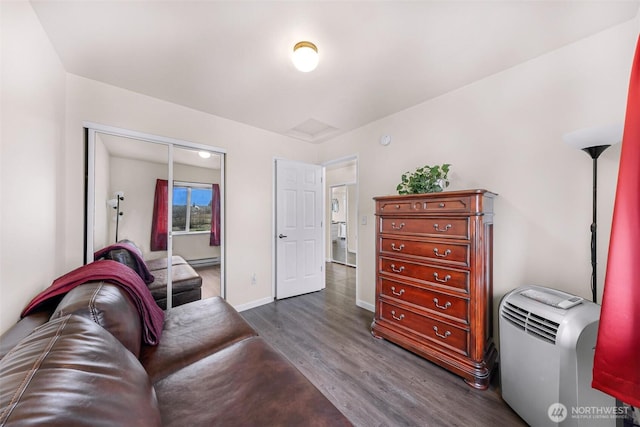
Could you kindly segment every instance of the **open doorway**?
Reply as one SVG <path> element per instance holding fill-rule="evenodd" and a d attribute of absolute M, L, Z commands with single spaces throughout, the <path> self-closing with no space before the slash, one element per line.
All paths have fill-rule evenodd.
<path fill-rule="evenodd" d="M 326 220 L 327 224 L 326 247 L 327 262 L 345 265 L 351 267 L 357 267 L 358 227 L 357 157 L 349 157 L 326 163 L 325 168 L 327 203 L 326 209 L 327 215 Z"/>
<path fill-rule="evenodd" d="M 356 184 L 342 184 L 331 187 L 331 208 L 330 237 L 331 261 L 337 263 L 343 264 L 355 267 L 356 263 L 357 239 L 356 240 L 357 224 L 357 218 L 355 198 L 356 198 Z"/>

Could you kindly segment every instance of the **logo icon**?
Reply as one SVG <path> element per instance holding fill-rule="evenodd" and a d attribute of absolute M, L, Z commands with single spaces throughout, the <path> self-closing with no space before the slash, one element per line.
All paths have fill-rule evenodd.
<path fill-rule="evenodd" d="M 549 406 L 547 413 L 549 417 L 552 422 L 559 423 L 563 421 L 567 418 L 568 412 L 566 406 L 561 403 L 554 403 Z"/>

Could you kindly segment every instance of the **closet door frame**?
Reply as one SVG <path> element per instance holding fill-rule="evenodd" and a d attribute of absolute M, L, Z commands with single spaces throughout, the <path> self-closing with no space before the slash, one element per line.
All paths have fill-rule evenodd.
<path fill-rule="evenodd" d="M 220 242 L 221 246 L 220 257 L 221 297 L 226 299 L 225 260 L 225 211 L 224 207 L 225 199 L 225 164 L 226 150 L 222 148 L 151 134 L 85 121 L 83 125 L 85 137 L 85 188 L 84 265 L 93 261 L 94 246 L 95 192 L 95 154 L 96 134 L 99 133 L 164 145 L 168 150 L 168 189 L 167 260 L 171 260 L 173 255 L 172 226 L 173 166 L 173 148 L 179 148 L 207 151 L 221 156 L 220 169 L 220 199 L 221 231 Z M 172 263 L 167 261 L 167 309 L 172 308 Z"/>

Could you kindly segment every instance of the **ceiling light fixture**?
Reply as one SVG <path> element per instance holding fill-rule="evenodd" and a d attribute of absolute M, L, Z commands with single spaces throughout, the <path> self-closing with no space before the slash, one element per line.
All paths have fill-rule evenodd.
<path fill-rule="evenodd" d="M 319 60 L 317 47 L 313 43 L 306 41 L 303 41 L 296 43 L 293 49 L 293 54 L 292 59 L 295 66 L 299 71 L 306 72 L 310 72 L 316 68 Z"/>
<path fill-rule="evenodd" d="M 198 154 L 201 158 L 206 159 L 210 158 L 212 153 L 204 151 L 199 151 Z"/>

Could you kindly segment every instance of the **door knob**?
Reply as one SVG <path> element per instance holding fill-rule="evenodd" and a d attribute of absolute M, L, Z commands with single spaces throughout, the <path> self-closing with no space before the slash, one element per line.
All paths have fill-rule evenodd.
<path fill-rule="evenodd" d="M 280 233 L 278 237 L 281 238 L 279 239 L 285 238 L 288 236 L 281 234 Z"/>

